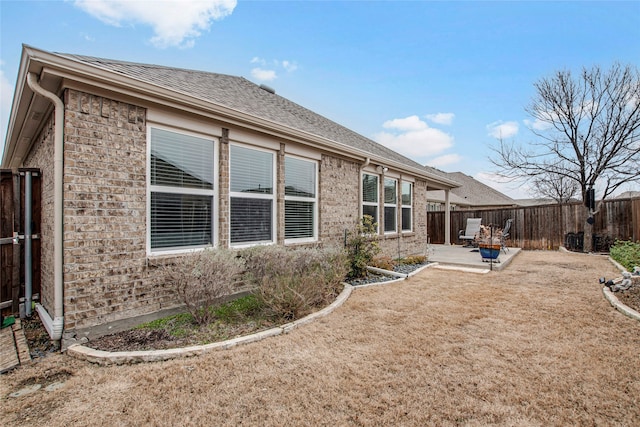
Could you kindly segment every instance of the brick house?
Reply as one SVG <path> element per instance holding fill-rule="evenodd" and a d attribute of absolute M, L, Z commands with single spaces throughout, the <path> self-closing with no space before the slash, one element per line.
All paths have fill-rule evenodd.
<path fill-rule="evenodd" d="M 388 255 L 424 253 L 426 240 L 426 190 L 450 190 L 456 182 L 399 154 L 243 78 L 228 75 L 56 53 L 24 46 L 2 162 L 2 168 L 35 168 L 41 170 L 41 294 L 37 309 L 53 339 L 59 340 L 63 329 L 70 332 L 177 306 L 175 295 L 163 282 L 155 266 L 160 259 L 209 246 L 239 248 L 259 244 L 308 245 L 341 245 L 345 229 L 352 229 L 363 214 L 373 215 L 379 224 L 379 241 Z"/>

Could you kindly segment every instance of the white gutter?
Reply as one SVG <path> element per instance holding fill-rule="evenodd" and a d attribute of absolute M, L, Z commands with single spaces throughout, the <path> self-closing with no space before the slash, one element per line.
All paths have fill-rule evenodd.
<path fill-rule="evenodd" d="M 38 304 L 36 308 L 52 341 L 60 341 L 64 325 L 63 306 L 63 149 L 64 105 L 61 99 L 54 94 L 42 88 L 37 81 L 36 74 L 29 72 L 27 76 L 27 84 L 35 93 L 49 99 L 55 106 L 54 139 L 54 252 L 54 318 L 52 319 L 44 307 Z"/>

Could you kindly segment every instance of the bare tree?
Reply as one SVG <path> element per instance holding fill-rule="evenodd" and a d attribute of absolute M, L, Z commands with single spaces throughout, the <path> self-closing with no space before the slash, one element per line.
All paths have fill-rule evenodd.
<path fill-rule="evenodd" d="M 579 77 L 574 77 L 570 71 L 560 71 L 535 83 L 536 95 L 526 110 L 534 119 L 529 128 L 538 138 L 525 147 L 500 140 L 500 145 L 494 149 L 496 156 L 490 160 L 499 168 L 499 173 L 507 177 L 535 179 L 546 176 L 563 177 L 578 184 L 582 200 L 586 200 L 589 189 L 598 188 L 597 198 L 604 200 L 623 184 L 640 181 L 640 75 L 637 66 L 614 64 L 607 72 L 596 66 L 590 69 L 583 69 Z M 585 206 L 585 236 L 592 236 L 592 216 L 598 212 Z M 591 250 L 591 238 L 585 238 L 584 245 L 585 253 Z"/>
<path fill-rule="evenodd" d="M 549 173 L 532 178 L 533 179 L 533 190 L 537 196 L 551 199 L 560 204 L 570 202 L 575 197 L 579 190 L 579 186 L 577 182 L 562 175 L 557 175 Z"/>

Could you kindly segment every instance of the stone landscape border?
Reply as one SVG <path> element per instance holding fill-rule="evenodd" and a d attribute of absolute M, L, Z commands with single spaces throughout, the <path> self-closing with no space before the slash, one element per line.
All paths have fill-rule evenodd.
<path fill-rule="evenodd" d="M 637 311 L 620 302 L 611 290 L 605 285 L 602 289 L 605 299 L 616 309 L 620 312 L 629 317 L 636 320 L 640 321 L 640 313 Z M 622 272 L 628 271 L 624 267 L 612 258 L 608 257 L 611 263 Z"/>
<path fill-rule="evenodd" d="M 297 328 L 329 314 L 342 305 L 349 297 L 355 287 L 345 282 L 343 290 L 333 303 L 323 309 L 290 323 L 252 334 L 224 341 L 173 349 L 155 350 L 122 351 L 114 352 L 99 350 L 80 344 L 74 344 L 68 347 L 66 351 L 68 355 L 78 359 L 105 366 L 161 361 L 194 356 L 213 351 L 229 349 L 236 346 L 255 342 L 284 333 L 288 333 Z M 393 280 L 357 286 L 359 288 L 396 283 L 407 279 L 425 269 L 437 265 L 437 263 L 430 263 L 408 274 L 392 272 L 385 270 L 370 268 L 380 273 L 399 277 Z"/>
<path fill-rule="evenodd" d="M 79 344 L 73 344 L 66 349 L 67 354 L 78 359 L 105 366 L 139 363 L 144 362 L 154 362 L 200 355 L 211 351 L 224 350 L 240 345 L 247 344 L 285 333 L 288 333 L 297 328 L 329 314 L 342 305 L 349 297 L 354 287 L 345 283 L 344 288 L 333 303 L 326 307 L 305 317 L 284 325 L 267 330 L 244 336 L 224 341 L 181 348 L 160 350 L 125 351 L 113 352 L 98 350 Z"/>

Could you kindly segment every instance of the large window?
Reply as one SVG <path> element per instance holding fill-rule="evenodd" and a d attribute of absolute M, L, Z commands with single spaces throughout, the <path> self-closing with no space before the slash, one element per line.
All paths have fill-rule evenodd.
<path fill-rule="evenodd" d="M 384 178 L 384 233 L 393 233 L 397 232 L 397 205 L 398 201 L 397 196 L 397 180 L 389 178 Z"/>
<path fill-rule="evenodd" d="M 316 225 L 317 209 L 317 163 L 313 161 L 303 160 L 295 157 L 285 156 L 285 237 L 286 241 L 312 241 L 317 239 Z"/>
<path fill-rule="evenodd" d="M 232 144 L 230 148 L 230 239 L 232 245 L 245 245 L 274 242 L 275 233 L 275 184 L 274 168 L 275 157 L 273 152 L 254 149 Z"/>
<path fill-rule="evenodd" d="M 152 127 L 149 130 L 150 154 L 150 165 L 149 246 L 151 251 L 169 251 L 202 247 L 213 245 L 214 158 L 214 141 L 199 137 Z"/>
<path fill-rule="evenodd" d="M 368 215 L 372 217 L 375 223 L 378 223 L 379 218 L 378 213 L 379 198 L 378 183 L 378 176 L 370 174 L 364 173 L 362 177 L 363 183 L 362 187 L 363 191 L 362 198 L 363 207 L 362 205 L 363 216 Z"/>
<path fill-rule="evenodd" d="M 403 232 L 412 232 L 412 207 L 413 187 L 412 183 L 403 181 L 401 187 L 401 193 L 402 213 L 401 217 L 402 221 L 401 228 Z"/>

